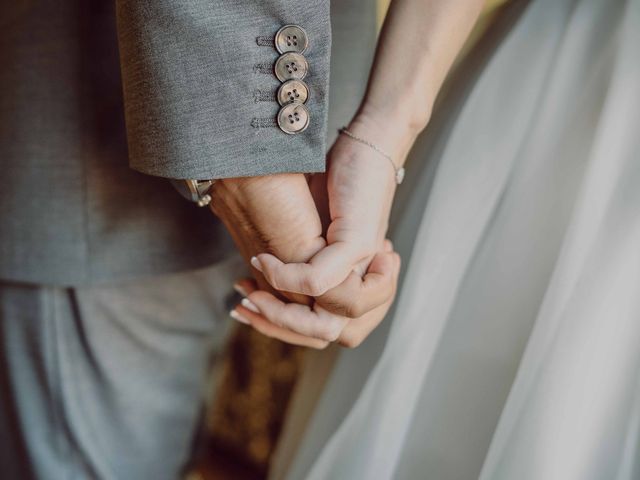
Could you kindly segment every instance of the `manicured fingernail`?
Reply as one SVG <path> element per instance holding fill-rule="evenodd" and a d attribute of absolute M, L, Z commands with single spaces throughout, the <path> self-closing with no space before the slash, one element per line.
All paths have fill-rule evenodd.
<path fill-rule="evenodd" d="M 234 290 L 239 294 L 244 297 L 248 296 L 248 293 L 245 288 L 241 285 L 237 283 L 233 285 Z"/>
<path fill-rule="evenodd" d="M 230 314 L 231 318 L 232 318 L 237 321 L 244 324 L 250 325 L 250 321 L 243 316 L 234 309 L 235 310 L 231 310 L 229 314 Z"/>
<path fill-rule="evenodd" d="M 259 271 L 262 272 L 262 266 L 259 259 L 255 256 L 253 256 L 252 258 L 251 256 L 250 262 L 253 267 Z"/>
<path fill-rule="evenodd" d="M 241 305 L 251 311 L 255 313 L 260 313 L 260 311 L 256 305 L 247 298 L 243 298 L 241 302 Z"/>

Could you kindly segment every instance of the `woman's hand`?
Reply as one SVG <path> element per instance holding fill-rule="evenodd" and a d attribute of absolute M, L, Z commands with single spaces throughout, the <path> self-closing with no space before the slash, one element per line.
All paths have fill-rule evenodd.
<path fill-rule="evenodd" d="M 343 282 L 353 272 L 363 275 L 375 254 L 380 251 L 386 234 L 392 201 L 396 186 L 394 166 L 389 160 L 368 146 L 343 135 L 337 139 L 328 156 L 328 168 L 325 188 L 329 213 L 329 220 L 326 234 L 327 246 L 321 250 L 306 263 L 285 263 L 272 254 L 260 254 L 252 259 L 252 265 L 263 273 L 270 285 L 276 290 L 320 297 Z M 376 138 L 382 139 L 381 132 L 369 123 L 357 120 L 348 127 L 355 134 L 376 143 Z M 389 152 L 395 153 L 399 150 L 388 144 Z M 312 191 L 323 190 L 312 184 Z M 386 145 L 380 140 L 379 144 Z"/>
<path fill-rule="evenodd" d="M 349 347 L 358 346 L 384 318 L 394 298 L 400 266 L 400 258 L 385 238 L 392 201 L 396 186 L 394 165 L 379 152 L 346 136 L 340 136 L 328 155 L 328 172 L 324 175 L 315 175 L 309 186 L 322 222 L 327 244 L 306 263 L 287 263 L 273 254 L 259 254 L 250 261 L 273 288 L 289 297 L 293 294 L 314 297 L 313 304 L 287 303 L 268 292 L 257 290 L 255 282 L 244 280 L 236 284 L 237 290 L 246 297 L 231 313 L 238 320 L 249 324 L 262 333 L 289 343 L 316 348 L 323 348 L 333 341 Z M 348 130 L 363 138 L 382 138 L 374 126 L 362 121 L 353 121 Z M 377 142 L 385 148 L 403 158 L 390 142 Z M 387 139 L 394 138 L 390 131 Z"/>
<path fill-rule="evenodd" d="M 384 241 L 383 250 L 375 256 L 364 277 L 353 273 L 339 286 L 326 293 L 311 306 L 283 302 L 270 293 L 258 290 L 254 280 L 246 279 L 236 283 L 235 287 L 245 298 L 231 313 L 232 317 L 253 327 L 265 335 L 292 344 L 320 349 L 335 341 L 344 346 L 352 348 L 358 346 L 378 325 L 382 321 L 394 299 L 400 267 L 400 258 L 392 249 L 391 241 Z M 353 305 L 344 315 L 333 313 L 320 304 L 330 305 Z"/>

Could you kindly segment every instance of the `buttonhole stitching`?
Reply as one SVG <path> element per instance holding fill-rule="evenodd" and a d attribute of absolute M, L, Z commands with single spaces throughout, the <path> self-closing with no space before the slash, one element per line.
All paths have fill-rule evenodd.
<path fill-rule="evenodd" d="M 272 47 L 273 46 L 275 41 L 275 37 L 269 36 L 257 36 L 256 38 L 256 42 L 258 46 L 268 46 Z"/>
<path fill-rule="evenodd" d="M 264 102 L 269 102 L 274 101 L 276 100 L 275 93 L 270 91 L 266 91 L 260 90 L 259 89 L 254 92 L 254 99 L 255 103 Z"/>
<path fill-rule="evenodd" d="M 259 63 L 254 65 L 253 69 L 254 73 L 267 74 L 272 74 L 273 72 L 273 64 L 269 63 Z"/>
<path fill-rule="evenodd" d="M 261 128 L 265 128 L 276 127 L 277 123 L 276 119 L 272 118 L 260 118 L 254 117 L 251 122 L 251 126 L 258 129 Z"/>

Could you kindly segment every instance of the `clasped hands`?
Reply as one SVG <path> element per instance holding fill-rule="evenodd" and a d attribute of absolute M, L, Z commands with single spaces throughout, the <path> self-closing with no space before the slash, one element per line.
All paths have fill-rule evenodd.
<path fill-rule="evenodd" d="M 216 182 L 212 191 L 211 209 L 225 224 L 241 253 L 253 268 L 254 278 L 240 279 L 235 288 L 246 297 L 234 310 L 233 316 L 266 335 L 293 344 L 321 349 L 334 341 L 348 347 L 356 347 L 382 321 L 394 298 L 400 269 L 400 257 L 385 238 L 395 186 L 393 170 L 386 160 L 367 147 L 341 135 L 336 141 L 327 157 L 327 173 L 308 176 L 301 174 L 279 174 L 260 177 L 226 179 Z"/>

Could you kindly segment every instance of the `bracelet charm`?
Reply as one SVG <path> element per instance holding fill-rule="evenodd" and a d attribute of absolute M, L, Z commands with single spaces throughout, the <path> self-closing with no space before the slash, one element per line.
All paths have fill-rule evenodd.
<path fill-rule="evenodd" d="M 404 167 L 397 167 L 395 162 L 391 156 L 387 154 L 379 148 L 374 144 L 356 135 L 349 131 L 346 127 L 343 127 L 338 130 L 339 134 L 343 134 L 356 141 L 369 147 L 381 155 L 388 160 L 391 164 L 395 172 L 395 180 L 397 185 L 400 185 L 403 181 L 405 175 L 405 171 Z"/>

